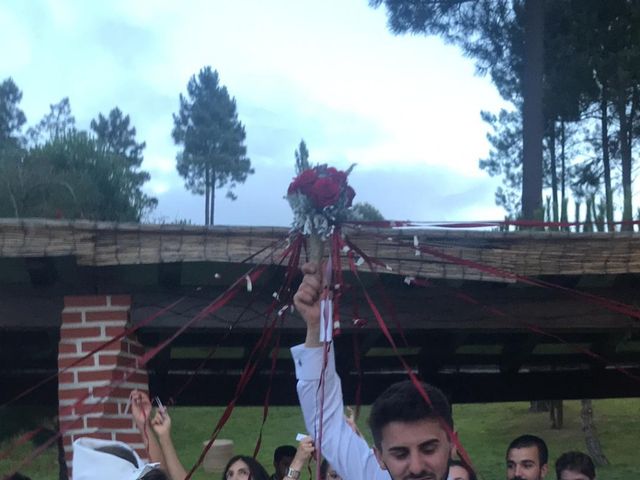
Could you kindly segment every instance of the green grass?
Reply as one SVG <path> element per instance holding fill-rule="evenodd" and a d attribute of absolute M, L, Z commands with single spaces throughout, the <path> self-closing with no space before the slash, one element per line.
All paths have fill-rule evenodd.
<path fill-rule="evenodd" d="M 504 478 L 504 455 L 506 446 L 514 437 L 523 433 L 531 433 L 543 437 L 548 443 L 552 462 L 562 452 L 573 449 L 586 451 L 579 417 L 580 401 L 564 401 L 564 430 L 551 430 L 547 413 L 528 413 L 528 403 L 472 404 L 454 406 L 454 416 L 461 441 L 484 478 L 490 480 Z M 636 450 L 640 436 L 640 399 L 594 400 L 595 420 L 605 452 L 612 465 L 598 469 L 598 477 L 613 480 L 637 478 L 640 471 Z M 192 465 L 199 455 L 203 442 L 208 438 L 223 408 L 180 407 L 171 410 L 174 427 L 174 440 L 178 451 L 186 467 Z M 271 455 L 275 446 L 285 443 L 295 444 L 295 434 L 303 431 L 303 423 L 298 407 L 272 407 L 264 431 L 262 449 L 257 459 L 271 472 Z M 234 439 L 236 453 L 252 454 L 262 419 L 262 407 L 236 408 L 219 438 Z M 35 424 L 42 420 L 44 413 L 33 409 L 17 409 L 11 414 L 0 415 L 0 451 L 4 452 L 16 437 L 20 425 Z M 52 480 L 57 479 L 56 449 L 50 449 L 23 472 L 35 479 Z M 30 444 L 13 453 L 9 460 L 0 460 L 0 473 L 8 471 L 10 466 L 30 453 L 34 446 Z M 219 474 L 211 475 L 199 470 L 194 479 L 219 478 Z M 361 430 L 366 431 L 364 419 L 369 411 L 365 408 L 362 415 Z M 547 479 L 554 479 L 555 475 L 551 471 Z"/>

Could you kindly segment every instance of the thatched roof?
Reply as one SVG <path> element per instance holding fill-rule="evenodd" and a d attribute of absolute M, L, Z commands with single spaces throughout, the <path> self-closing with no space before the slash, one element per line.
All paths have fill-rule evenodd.
<path fill-rule="evenodd" d="M 363 251 L 388 265 L 385 273 L 433 278 L 497 281 L 511 281 L 468 266 L 457 265 L 451 258 L 438 258 L 426 253 L 418 254 L 413 246 L 416 236 L 420 245 L 432 247 L 443 254 L 525 276 L 639 273 L 640 269 L 640 234 L 631 232 L 597 233 L 577 233 L 553 231 L 520 231 L 512 232 L 451 229 L 405 229 L 351 228 L 344 231 Z M 238 263 L 255 254 L 253 261 L 274 262 L 283 245 L 273 248 L 274 244 L 288 236 L 288 229 L 276 227 L 248 227 L 129 224 L 102 222 L 31 219 L 0 219 L 0 258 L 74 256 L 79 265 L 92 266 L 126 265 L 205 261 Z"/>

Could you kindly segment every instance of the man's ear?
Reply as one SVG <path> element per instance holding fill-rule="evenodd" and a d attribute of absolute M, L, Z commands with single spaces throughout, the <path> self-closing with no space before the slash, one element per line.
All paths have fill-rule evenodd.
<path fill-rule="evenodd" d="M 541 468 L 541 477 L 543 478 L 547 475 L 548 471 L 548 464 L 543 464 Z"/>
<path fill-rule="evenodd" d="M 376 459 L 377 460 L 379 465 L 382 470 L 387 470 L 387 467 L 382 458 L 382 454 L 375 445 L 373 449 Z"/>

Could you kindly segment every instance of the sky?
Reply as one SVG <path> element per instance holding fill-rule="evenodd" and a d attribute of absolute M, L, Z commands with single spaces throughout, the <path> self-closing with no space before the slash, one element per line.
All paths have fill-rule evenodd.
<path fill-rule="evenodd" d="M 256 173 L 236 189 L 237 201 L 225 199 L 226 190 L 217 190 L 215 224 L 289 226 L 293 215 L 283 195 L 294 174 L 294 152 L 302 138 L 308 145 L 311 163 L 327 163 L 340 169 L 357 164 L 349 179 L 358 200 L 375 205 L 387 219 L 427 221 L 496 220 L 505 217 L 502 209 L 494 205 L 494 193 L 499 181 L 478 168 L 478 160 L 488 155 L 487 127 L 480 118 L 481 110 L 498 111 L 504 104 L 489 79 L 476 76 L 473 61 L 436 37 L 392 35 L 388 30 L 385 8 L 371 9 L 366 0 L 185 0 L 181 1 L 135 0 L 86 1 L 82 0 L 3 0 L 0 4 L 0 42 L 4 46 L 0 62 L 0 81 L 11 76 L 24 94 L 21 105 L 31 126 L 49 111 L 49 106 L 68 96 L 79 129 L 88 129 L 91 119 L 117 106 L 131 117 L 139 141 L 146 141 L 144 167 L 152 176 L 144 190 L 158 198 L 159 206 L 147 219 L 156 222 L 187 220 L 200 225 L 204 220 L 204 197 L 189 194 L 175 168 L 178 149 L 171 137 L 172 119 L 190 77 L 207 65 L 219 72 L 221 82 L 236 99 L 239 119 L 245 126 L 247 151 Z"/>

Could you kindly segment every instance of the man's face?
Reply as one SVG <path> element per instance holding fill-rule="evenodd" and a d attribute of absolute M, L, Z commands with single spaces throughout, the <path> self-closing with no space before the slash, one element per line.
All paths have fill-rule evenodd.
<path fill-rule="evenodd" d="M 448 463 L 451 453 L 452 447 L 446 432 L 437 419 L 425 419 L 414 422 L 391 422 L 382 429 L 381 449 L 374 449 L 380 467 L 388 471 L 393 480 L 446 480 L 448 472 Z"/>
<path fill-rule="evenodd" d="M 284 478 L 293 459 L 293 457 L 285 456 L 280 458 L 280 460 L 276 463 L 274 463 L 275 471 L 277 478 L 280 479 Z"/>
<path fill-rule="evenodd" d="M 547 470 L 547 464 L 540 465 L 539 453 L 536 445 L 531 447 L 515 448 L 509 450 L 507 457 L 507 480 L 540 480 L 545 477 Z"/>
<path fill-rule="evenodd" d="M 570 470 L 566 469 L 568 470 L 563 470 L 561 473 L 560 480 L 595 480 L 582 473 L 576 471 Z"/>

